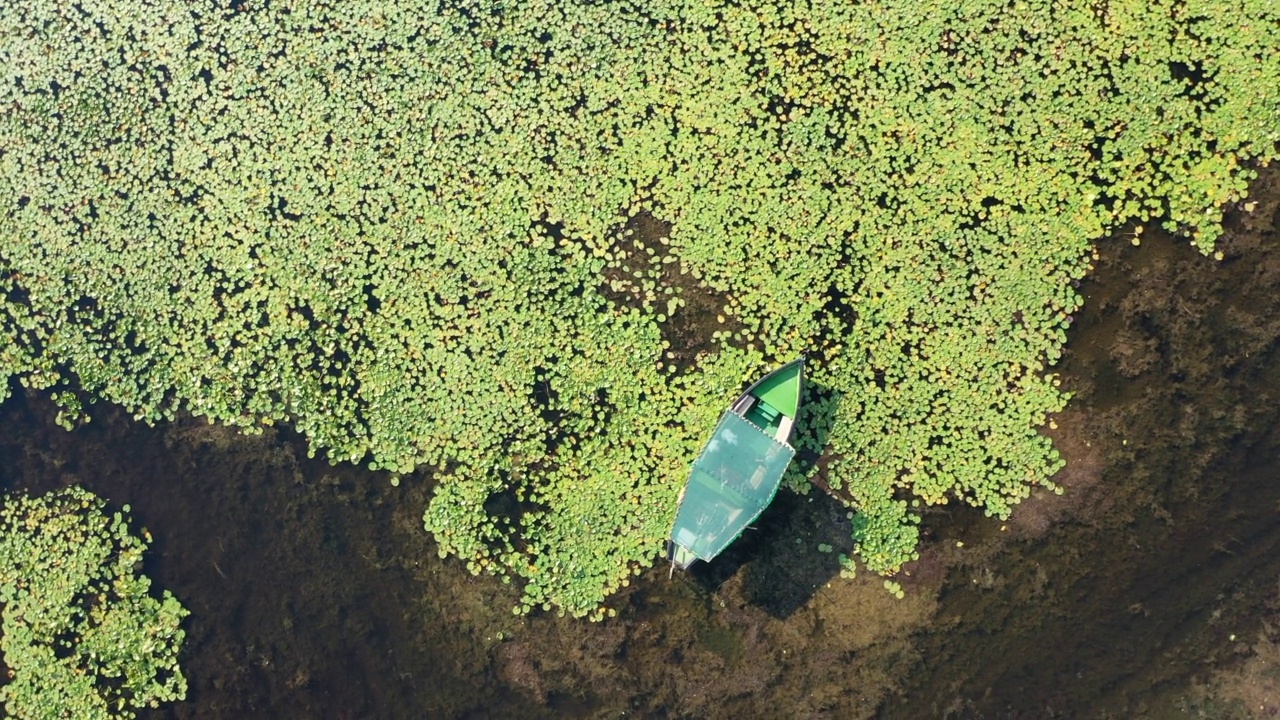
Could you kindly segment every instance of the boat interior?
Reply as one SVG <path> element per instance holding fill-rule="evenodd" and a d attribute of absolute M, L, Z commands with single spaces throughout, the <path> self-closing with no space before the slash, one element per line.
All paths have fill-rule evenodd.
<path fill-rule="evenodd" d="M 787 416 L 761 399 L 751 395 L 744 395 L 734 405 L 732 410 L 766 432 L 782 443 L 786 443 L 789 437 L 794 420 Z"/>

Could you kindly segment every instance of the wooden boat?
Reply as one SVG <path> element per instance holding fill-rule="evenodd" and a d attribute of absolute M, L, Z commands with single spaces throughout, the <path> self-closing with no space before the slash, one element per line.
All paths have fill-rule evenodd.
<path fill-rule="evenodd" d="M 804 357 L 773 371 L 749 387 L 722 416 L 710 438 L 693 464 L 688 481 L 681 493 L 675 521 L 667 548 L 667 556 L 674 566 L 684 569 L 697 560 L 709 561 L 721 552 L 748 527 L 770 503 L 795 452 L 790 443 L 804 388 Z"/>

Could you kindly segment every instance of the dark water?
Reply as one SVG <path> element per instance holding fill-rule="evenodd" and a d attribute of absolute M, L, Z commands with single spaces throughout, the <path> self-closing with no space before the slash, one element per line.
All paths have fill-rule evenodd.
<path fill-rule="evenodd" d="M 78 481 L 116 504 L 131 503 L 135 519 L 149 528 L 156 540 L 146 569 L 156 582 L 174 592 L 191 611 L 183 666 L 192 686 L 188 701 L 156 713 L 163 717 L 270 718 L 459 717 L 480 706 L 502 716 L 528 715 L 517 695 L 502 693 L 485 680 L 486 647 L 464 602 L 488 602 L 495 589 L 473 593 L 463 602 L 439 583 L 470 585 L 454 566 L 437 562 L 417 518 L 422 504 L 413 487 L 392 488 L 385 476 L 308 460 L 301 444 L 280 433 L 252 439 L 193 420 L 152 430 L 105 408 L 89 425 L 66 434 L 50 424 L 51 408 L 43 399 L 18 399 L 2 407 L 0 466 L 6 486 L 41 490 Z"/>
<path fill-rule="evenodd" d="M 1057 438 L 1072 464 L 1063 479 L 1076 496 L 1069 511 L 1031 503 L 1019 538 L 953 563 L 934 622 L 918 637 L 922 660 L 898 698 L 884 706 L 884 717 L 1184 717 L 1190 684 L 1210 682 L 1213 672 L 1239 663 L 1280 595 L 1280 344 L 1280 249 L 1277 245 L 1277 174 L 1270 173 L 1254 186 L 1260 205 L 1231 217 L 1223 263 L 1208 262 L 1183 242 L 1149 231 L 1137 249 L 1121 238 L 1104 246 L 1097 276 L 1083 288 L 1087 300 L 1062 365 L 1066 385 L 1079 392 Z M 1242 708 L 1221 707 L 1206 716 L 1232 716 Z"/>
<path fill-rule="evenodd" d="M 1241 703 L 1212 697 L 1212 685 L 1262 652 L 1267 622 L 1280 619 L 1280 483 L 1277 478 L 1280 408 L 1280 247 L 1274 231 L 1280 176 L 1270 173 L 1257 183 L 1255 212 L 1233 214 L 1221 264 L 1155 233 L 1135 249 L 1122 237 L 1106 243 L 1061 370 L 1076 399 L 1051 432 L 1071 463 L 1060 479 L 1068 493 L 1034 497 L 1005 524 L 959 508 L 930 513 L 922 559 L 900 578 L 908 597 L 895 601 L 875 576 L 841 580 L 834 556 L 849 545 L 844 509 L 824 497 L 781 496 L 753 532 L 713 566 L 668 580 L 666 568 L 655 568 L 614 600 L 620 617 L 596 624 L 547 616 L 514 617 L 514 589 L 439 559 L 419 523 L 428 483 L 412 476 L 396 488 L 381 474 L 309 460 L 299 439 L 279 429 L 252 438 L 190 419 L 151 429 L 110 408 L 97 407 L 93 422 L 70 433 L 53 426 L 54 409 L 42 396 L 18 396 L 0 407 L 0 483 L 34 492 L 79 482 L 117 505 L 128 503 L 156 539 L 146 571 L 191 609 L 183 665 L 192 687 L 188 700 L 153 713 L 165 718 L 852 717 L 1248 717 Z"/>

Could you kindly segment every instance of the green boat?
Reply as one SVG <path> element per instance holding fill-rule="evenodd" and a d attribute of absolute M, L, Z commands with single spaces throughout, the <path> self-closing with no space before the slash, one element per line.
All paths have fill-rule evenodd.
<path fill-rule="evenodd" d="M 790 441 L 801 400 L 804 383 L 804 357 L 775 370 L 748 388 L 721 417 L 713 433 L 693 464 L 689 479 L 681 493 L 676 517 L 666 554 L 673 565 L 685 569 L 697 560 L 711 561 L 748 527 L 772 501 L 784 473 L 795 453 Z"/>

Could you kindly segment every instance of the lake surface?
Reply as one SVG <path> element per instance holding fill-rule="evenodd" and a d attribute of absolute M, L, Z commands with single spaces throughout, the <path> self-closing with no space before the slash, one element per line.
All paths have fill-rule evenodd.
<path fill-rule="evenodd" d="M 1280 709 L 1280 556 L 1280 247 L 1276 233 L 1280 175 L 1269 171 L 1255 184 L 1252 210 L 1231 213 L 1220 263 L 1150 229 L 1136 248 L 1125 233 L 1101 244 L 1097 273 L 1080 289 L 1086 298 L 1059 371 L 1076 398 L 1048 431 L 1070 463 L 1059 477 L 1066 494 L 1037 493 L 1005 523 L 953 505 L 927 512 L 922 558 L 898 578 L 907 595 L 896 601 L 873 575 L 841 580 L 834 555 L 850 547 L 845 509 L 825 497 L 782 494 L 756 527 L 713 565 L 668 579 L 666 567 L 652 569 L 611 602 L 619 617 L 597 624 L 545 615 L 514 617 L 515 589 L 489 578 L 474 578 L 457 562 L 440 560 L 419 519 L 430 490 L 428 479 L 410 475 L 396 488 L 384 474 L 307 459 L 303 441 L 285 429 L 250 438 L 194 418 L 151 429 L 113 408 L 96 406 L 92 423 L 68 433 L 53 424 L 53 406 L 41 395 L 19 395 L 0 407 L 0 481 L 35 492 L 79 482 L 117 506 L 127 503 L 156 539 L 146 571 L 191 609 L 183 663 L 192 688 L 188 700 L 151 713 L 162 718 L 855 717 L 1251 717 Z"/>

